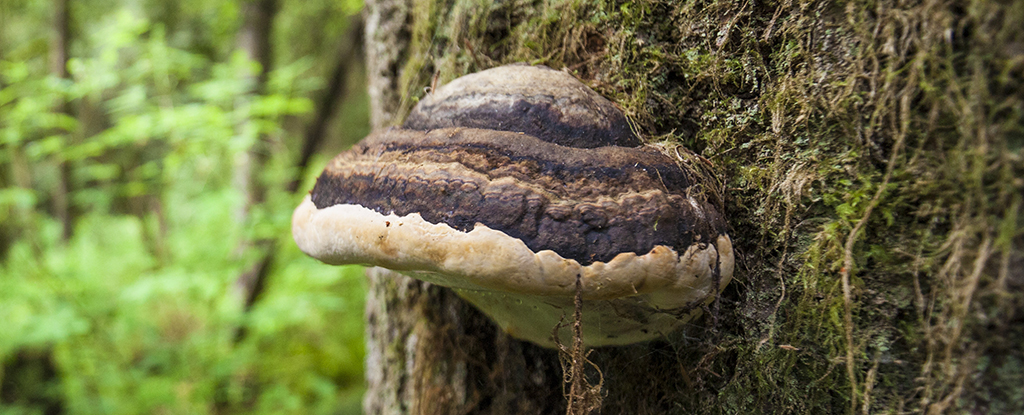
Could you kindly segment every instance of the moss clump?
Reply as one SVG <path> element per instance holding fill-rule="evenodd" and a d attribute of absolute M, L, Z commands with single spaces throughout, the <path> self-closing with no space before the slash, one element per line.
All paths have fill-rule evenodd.
<path fill-rule="evenodd" d="M 603 369 L 609 393 L 603 411 L 715 413 L 963 412 L 1021 412 L 1019 368 L 1024 361 L 1022 324 L 1024 301 L 1024 222 L 1019 214 L 1024 192 L 1024 29 L 1024 3 L 975 0 L 906 4 L 894 1 L 668 2 L 503 1 L 491 3 L 451 0 L 414 2 L 412 43 L 402 79 L 409 109 L 432 83 L 442 84 L 461 75 L 505 63 L 524 61 L 570 70 L 601 93 L 617 101 L 650 139 L 685 145 L 707 159 L 723 179 L 728 215 L 740 258 L 739 276 L 723 297 L 719 313 L 705 325 L 635 349 L 639 356 L 597 350 L 593 358 Z M 641 398 L 649 407 L 622 406 Z"/>

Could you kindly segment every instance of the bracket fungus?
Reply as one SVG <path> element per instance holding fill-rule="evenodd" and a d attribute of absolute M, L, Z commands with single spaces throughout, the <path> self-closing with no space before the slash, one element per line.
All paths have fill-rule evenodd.
<path fill-rule="evenodd" d="M 388 268 L 451 289 L 477 307 L 511 335 L 553 348 L 552 331 L 565 316 L 572 316 L 578 276 L 583 298 L 583 341 L 590 346 L 630 344 L 660 337 L 687 322 L 731 280 L 734 257 L 721 210 L 704 195 L 710 178 L 667 155 L 656 146 L 642 145 L 617 107 L 567 73 L 540 66 L 508 65 L 461 77 L 431 93 L 418 104 L 402 127 L 377 131 L 331 161 L 293 216 L 292 233 L 302 251 L 328 264 L 365 264 Z"/>

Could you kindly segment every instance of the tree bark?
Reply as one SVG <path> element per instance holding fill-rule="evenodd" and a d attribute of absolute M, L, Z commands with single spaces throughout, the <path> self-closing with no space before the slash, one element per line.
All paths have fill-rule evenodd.
<path fill-rule="evenodd" d="M 401 93 L 399 86 L 400 69 L 409 47 L 410 36 L 408 22 L 411 3 L 407 0 L 376 0 L 366 2 L 364 13 L 365 27 L 364 46 L 368 76 L 368 90 L 370 101 L 371 128 L 376 129 L 386 127 L 402 120 L 396 120 L 396 111 L 400 109 Z"/>
<path fill-rule="evenodd" d="M 67 68 L 69 53 L 70 32 L 68 0 L 54 0 L 53 35 L 50 54 L 51 73 L 61 79 L 69 79 L 69 74 Z M 54 162 L 59 173 L 58 178 L 51 192 L 52 209 L 55 217 L 62 225 L 64 241 L 70 240 L 73 230 L 73 220 L 69 203 L 69 195 L 70 167 L 67 161 L 58 159 Z M 62 96 L 54 111 L 61 114 L 69 114 L 70 110 L 65 100 Z"/>
<path fill-rule="evenodd" d="M 561 371 L 555 352 L 510 338 L 479 312 L 449 290 L 406 277 L 389 270 L 374 268 L 368 272 L 370 283 L 366 309 L 368 322 L 366 375 L 368 383 L 363 412 L 370 414 L 541 414 L 563 412 L 565 407 L 561 394 Z"/>
<path fill-rule="evenodd" d="M 1024 100 L 1019 45 L 1024 44 L 1023 11 L 988 1 L 833 3 L 825 1 L 713 2 L 477 2 L 421 0 L 368 0 L 366 6 L 366 47 L 373 128 L 395 125 L 428 86 L 504 63 L 531 62 L 568 70 L 622 107 L 646 139 L 690 147 L 723 178 L 728 221 L 738 257 L 736 276 L 704 318 L 663 339 L 642 344 L 593 349 L 587 379 L 602 386 L 603 414 L 723 413 L 1020 413 L 1018 368 L 1024 352 L 1007 346 L 1024 342 L 1024 227 L 1019 212 L 1024 203 L 1024 165 L 1019 136 Z M 366 414 L 473 413 L 566 413 L 559 353 L 511 338 L 450 291 L 377 268 L 369 272 Z"/>
<path fill-rule="evenodd" d="M 309 162 L 321 145 L 325 137 L 328 124 L 333 118 L 344 96 L 346 88 L 346 82 L 362 47 L 362 34 L 364 27 L 361 16 L 356 15 L 349 19 L 349 26 L 344 37 L 341 41 L 334 69 L 328 79 L 328 85 L 315 107 L 316 112 L 306 131 L 298 160 L 296 164 L 297 170 L 287 189 L 291 194 L 297 190 L 309 167 Z"/>
<path fill-rule="evenodd" d="M 242 3 L 242 24 L 237 37 L 238 50 L 242 51 L 248 59 L 259 64 L 259 73 L 247 75 L 251 83 L 250 93 L 259 94 L 264 92 L 266 81 L 272 65 L 272 51 L 271 38 L 273 21 L 277 6 L 276 0 L 253 0 Z M 236 162 L 235 178 L 236 188 L 243 189 L 245 202 L 237 216 L 243 220 L 247 217 L 248 207 L 263 202 L 265 190 L 263 185 L 258 179 L 258 173 L 265 158 L 265 137 L 257 133 L 253 144 L 249 151 L 240 153 Z M 242 123 L 240 134 L 250 134 L 244 129 L 256 127 L 250 123 Z"/>
<path fill-rule="evenodd" d="M 481 414 L 554 413 L 564 406 L 560 388 L 561 376 L 556 353 L 534 345 L 513 339 L 501 332 L 484 316 L 449 290 L 416 280 L 386 269 L 375 268 L 368 271 L 369 285 L 366 307 L 367 329 L 367 346 L 366 374 L 368 386 L 364 401 L 364 412 L 368 414 Z M 372 128 L 379 130 L 395 123 L 401 100 L 399 68 L 403 65 L 409 40 L 407 21 L 411 4 L 405 0 L 367 1 L 365 12 L 366 29 L 365 41 Z"/>
<path fill-rule="evenodd" d="M 254 0 L 242 2 L 242 25 L 237 37 L 237 47 L 245 54 L 248 59 L 259 64 L 259 74 L 248 74 L 252 85 L 250 94 L 263 94 L 272 63 L 272 45 L 271 38 L 274 17 L 277 10 L 277 0 Z M 241 152 L 236 156 L 233 177 L 234 188 L 243 190 L 243 199 L 235 217 L 242 223 L 248 221 L 250 209 L 264 201 L 266 192 L 265 184 L 260 180 L 260 173 L 269 155 L 264 134 L 249 131 L 256 128 L 256 123 L 245 121 L 239 127 L 239 134 L 254 134 L 254 142 L 248 150 Z M 245 241 L 239 251 L 245 250 L 251 243 L 260 253 L 256 262 L 236 279 L 235 285 L 245 309 L 249 309 L 262 289 L 270 264 L 269 257 L 273 249 L 273 242 L 269 240 Z"/>

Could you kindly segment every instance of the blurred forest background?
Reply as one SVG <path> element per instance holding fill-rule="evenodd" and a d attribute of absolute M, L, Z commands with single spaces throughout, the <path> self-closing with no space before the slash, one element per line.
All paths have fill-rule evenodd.
<path fill-rule="evenodd" d="M 373 75 L 375 125 L 397 121 L 431 85 L 502 63 L 528 62 L 568 69 L 622 107 L 652 141 L 686 145 L 714 164 L 724 179 L 730 226 L 740 258 L 737 278 L 725 291 L 716 330 L 680 332 L 682 340 L 599 350 L 591 356 L 606 376 L 603 412 L 698 413 L 1022 413 L 1024 373 L 1022 177 L 1024 2 L 985 0 L 906 2 L 897 0 L 748 2 L 648 0 L 639 2 L 563 1 L 366 1 L 370 71 L 362 66 L 360 0 L 0 0 L 0 414 L 358 413 L 364 387 L 364 297 L 373 312 L 388 314 L 369 330 L 379 334 L 370 354 L 371 373 L 426 374 L 445 383 L 406 382 L 367 392 L 384 405 L 430 394 L 463 405 L 436 391 L 464 391 L 528 401 L 560 388 L 513 389 L 500 364 L 449 365 L 443 358 L 477 359 L 451 343 L 480 333 L 454 333 L 452 321 L 480 321 L 438 312 L 445 291 L 366 283 L 359 268 L 325 267 L 301 254 L 290 239 L 290 214 L 328 159 L 369 131 L 366 72 Z M 545 357 L 509 341 L 505 347 L 518 362 L 544 362 Z M 489 325 L 477 351 L 499 345 Z M 405 362 L 406 353 L 438 357 Z M 467 383 L 466 368 L 480 375 Z"/>
<path fill-rule="evenodd" d="M 360 267 L 324 267 L 299 252 L 290 239 L 290 214 L 329 157 L 369 132 L 360 36 L 362 0 L 89 0 L 0 0 L 0 414 L 78 413 L 358 413 L 363 389 L 363 315 L 365 284 Z"/>

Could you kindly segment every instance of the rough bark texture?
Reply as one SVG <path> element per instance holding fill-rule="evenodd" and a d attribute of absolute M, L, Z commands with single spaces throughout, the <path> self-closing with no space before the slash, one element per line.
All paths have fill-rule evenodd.
<path fill-rule="evenodd" d="M 410 3 L 406 0 L 382 0 L 366 2 L 364 14 L 366 31 L 364 36 L 371 112 L 371 127 L 376 129 L 395 124 L 401 121 L 395 118 L 400 106 L 403 92 L 399 90 L 399 70 L 405 58 L 409 44 L 408 24 Z"/>
<path fill-rule="evenodd" d="M 368 387 L 364 401 L 364 412 L 368 414 L 487 413 L 549 413 L 559 405 L 557 357 L 553 352 L 514 340 L 499 332 L 485 317 L 448 290 L 427 284 L 388 270 L 376 268 L 368 272 L 369 286 L 367 301 L 367 353 L 366 372 Z M 371 125 L 376 130 L 402 121 L 394 119 L 401 103 L 401 93 L 398 89 L 399 73 L 409 42 L 407 22 L 410 4 L 404 0 L 367 1 L 365 14 L 366 24 L 365 45 L 371 108 Z M 479 342 L 475 350 L 466 347 L 466 340 Z"/>
<path fill-rule="evenodd" d="M 487 318 L 449 290 L 418 281 L 381 268 L 374 268 L 369 272 L 370 288 L 367 300 L 368 342 L 366 373 L 369 382 L 363 409 L 367 414 L 498 414 L 555 413 L 565 410 L 561 394 L 561 372 L 555 352 L 512 339 L 499 330 Z"/>
<path fill-rule="evenodd" d="M 567 70 L 622 107 L 647 140 L 684 145 L 702 155 L 725 180 L 726 215 L 740 260 L 736 278 L 703 319 L 662 341 L 596 350 L 589 356 L 604 376 L 601 413 L 1018 413 L 1023 411 L 1024 275 L 1024 199 L 1024 64 L 1021 58 L 1023 8 L 992 1 L 928 1 L 910 4 L 892 1 L 646 2 L 501 1 L 483 5 L 474 1 L 384 0 L 367 2 L 367 44 L 374 128 L 397 124 L 426 90 L 465 74 L 512 62 L 538 63 Z M 557 413 L 566 411 L 557 353 L 509 339 L 450 292 L 377 269 L 370 274 L 367 413 Z"/>
<path fill-rule="evenodd" d="M 554 413 L 565 407 L 560 387 L 561 375 L 557 355 L 554 351 L 512 339 L 500 331 L 487 318 L 449 290 L 416 280 L 385 269 L 375 268 L 368 271 L 369 285 L 366 308 L 367 318 L 367 353 L 366 372 L 368 387 L 364 401 L 364 412 L 368 414 L 482 414 Z M 366 54 L 371 106 L 371 126 L 379 129 L 402 121 L 395 118 L 401 104 L 402 93 L 398 88 L 399 74 L 409 42 L 408 23 L 410 4 L 404 0 L 367 1 L 366 10 Z"/>

